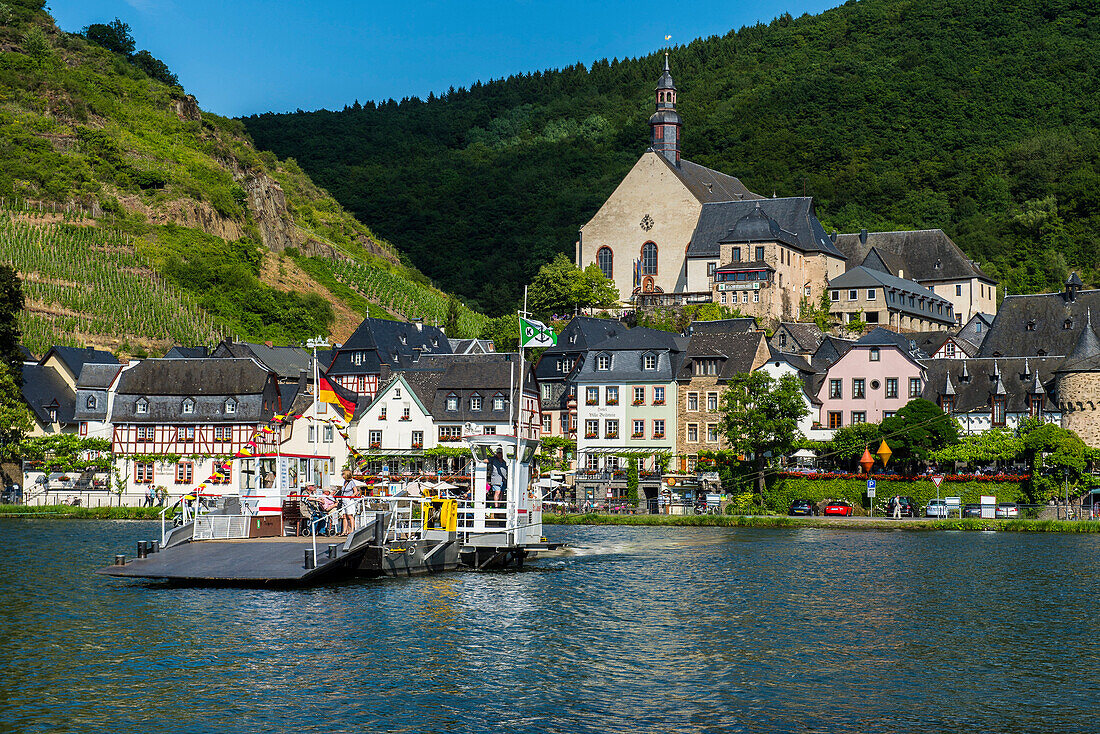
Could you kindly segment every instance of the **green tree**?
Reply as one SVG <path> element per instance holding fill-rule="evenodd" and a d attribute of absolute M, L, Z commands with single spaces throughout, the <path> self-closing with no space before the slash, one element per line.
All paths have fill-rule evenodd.
<path fill-rule="evenodd" d="M 448 336 L 453 338 L 458 336 L 459 332 L 460 306 L 457 296 L 452 294 L 448 296 L 447 302 L 444 328 L 445 332 Z"/>
<path fill-rule="evenodd" d="M 808 413 L 803 398 L 801 382 L 791 374 L 783 375 L 777 382 L 763 370 L 734 376 L 723 396 L 721 425 L 732 452 L 746 456 L 752 456 L 755 465 L 757 494 L 763 496 L 765 469 L 769 459 L 774 462 L 778 457 L 791 451 L 801 437 L 797 422 Z"/>
<path fill-rule="evenodd" d="M 18 317 L 23 310 L 25 303 L 21 280 L 16 270 L 8 264 L 0 264 L 0 364 L 8 368 L 17 384 L 22 385 L 22 355 L 19 349 L 19 345 L 22 334 L 19 326 Z"/>
<path fill-rule="evenodd" d="M 1037 419 L 1028 419 L 1019 427 L 1031 477 L 1028 492 L 1031 502 L 1041 502 L 1062 497 L 1066 491 L 1075 492 L 1085 473 L 1090 452 L 1086 444 L 1073 432 L 1052 423 L 1043 423 Z"/>
<path fill-rule="evenodd" d="M 91 24 L 83 29 L 83 35 L 90 41 L 115 53 L 128 57 L 133 54 L 136 46 L 130 26 L 116 17 L 110 24 Z"/>
<path fill-rule="evenodd" d="M 892 416 L 883 420 L 880 427 L 882 436 L 893 452 L 892 460 L 913 469 L 917 463 L 927 461 L 934 452 L 958 442 L 959 428 L 957 422 L 934 403 L 918 398 L 910 401 Z"/>
<path fill-rule="evenodd" d="M 22 397 L 21 390 L 9 369 L 0 368 L 0 461 L 12 461 L 20 455 L 20 445 L 27 433 L 32 429 L 33 421 L 30 411 Z"/>
<path fill-rule="evenodd" d="M 51 51 L 49 42 L 43 30 L 37 26 L 31 26 L 24 34 L 22 40 L 22 47 L 24 52 L 34 61 L 36 65 L 41 66 L 49 56 Z"/>
<path fill-rule="evenodd" d="M 479 338 L 491 340 L 497 351 L 517 351 L 519 341 L 519 330 L 518 317 L 514 315 L 505 315 L 488 320 L 480 333 Z"/>
<path fill-rule="evenodd" d="M 171 86 L 178 86 L 179 82 L 178 77 L 170 71 L 169 67 L 162 61 L 156 58 L 147 50 L 142 49 L 135 54 L 130 59 L 131 63 L 151 78 L 162 82 Z"/>
<path fill-rule="evenodd" d="M 618 300 L 619 295 L 612 282 L 605 277 L 599 267 L 593 264 L 582 270 L 578 268 L 565 255 L 559 254 L 549 263 L 542 266 L 528 289 L 530 309 L 541 317 L 548 317 L 554 314 L 569 314 L 582 307 L 606 307 L 614 305 Z"/>

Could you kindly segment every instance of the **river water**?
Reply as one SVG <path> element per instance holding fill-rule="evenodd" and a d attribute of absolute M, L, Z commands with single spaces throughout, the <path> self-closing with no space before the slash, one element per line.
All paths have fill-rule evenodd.
<path fill-rule="evenodd" d="M 549 534 L 574 546 L 565 556 L 541 559 L 522 572 L 456 573 L 424 578 L 367 580 L 304 590 L 199 588 L 109 579 L 90 572 L 160 529 L 151 523 L 0 519 L 6 554 L 0 572 L 0 731 L 70 732 L 803 732 L 1100 731 L 1100 536 L 798 529 L 547 527 Z"/>

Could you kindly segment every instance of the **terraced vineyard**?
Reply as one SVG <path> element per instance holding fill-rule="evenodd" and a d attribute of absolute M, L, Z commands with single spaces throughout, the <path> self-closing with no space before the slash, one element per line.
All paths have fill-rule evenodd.
<path fill-rule="evenodd" d="M 20 319 L 24 346 L 40 354 L 52 345 L 95 346 L 155 349 L 176 344 L 214 344 L 224 336 L 225 330 L 199 307 L 190 296 L 165 281 L 135 254 L 128 235 L 92 227 L 78 226 L 60 221 L 36 221 L 16 212 L 0 211 L 0 261 L 13 265 L 22 276 L 26 308 Z"/>
<path fill-rule="evenodd" d="M 368 299 L 393 313 L 406 319 L 421 318 L 427 323 L 442 325 L 446 323 L 448 304 L 448 297 L 440 291 L 405 279 L 376 266 L 341 259 L 331 261 L 331 267 L 335 278 Z M 489 318 L 459 303 L 458 334 L 448 334 L 453 337 L 477 337 Z"/>

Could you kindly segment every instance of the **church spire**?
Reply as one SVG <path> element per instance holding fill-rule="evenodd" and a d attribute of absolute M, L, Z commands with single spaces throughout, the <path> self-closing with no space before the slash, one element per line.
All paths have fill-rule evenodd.
<path fill-rule="evenodd" d="M 666 51 L 664 69 L 655 89 L 655 111 L 649 120 L 651 131 L 651 149 L 666 157 L 673 165 L 680 166 L 680 140 L 682 121 L 676 109 L 676 98 L 677 92 L 670 72 L 668 55 Z"/>

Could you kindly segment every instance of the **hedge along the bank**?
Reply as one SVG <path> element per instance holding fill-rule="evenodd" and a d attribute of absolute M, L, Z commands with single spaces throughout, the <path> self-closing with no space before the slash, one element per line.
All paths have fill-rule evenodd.
<path fill-rule="evenodd" d="M 868 508 L 869 504 L 866 494 L 866 479 L 816 479 L 786 476 L 778 479 L 767 491 L 765 502 L 768 509 L 785 513 L 794 499 L 805 499 L 815 502 L 837 499 L 847 500 L 857 507 Z M 939 497 L 956 496 L 961 497 L 963 503 L 978 502 L 982 495 L 995 495 L 998 502 L 1025 502 L 1024 482 L 962 481 L 942 482 L 939 491 Z M 903 480 L 876 478 L 876 502 L 884 503 L 894 495 L 909 496 L 922 507 L 937 496 L 936 486 L 929 480 Z"/>

